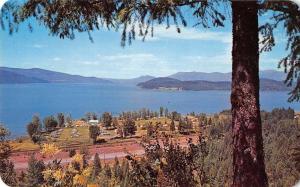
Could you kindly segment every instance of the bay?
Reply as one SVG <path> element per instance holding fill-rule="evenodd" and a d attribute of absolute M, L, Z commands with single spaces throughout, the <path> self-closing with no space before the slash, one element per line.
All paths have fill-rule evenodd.
<path fill-rule="evenodd" d="M 137 110 L 143 108 L 147 108 L 158 111 L 160 106 L 166 107 L 171 111 L 177 111 L 184 114 L 191 112 L 200 112 L 212 114 L 230 108 L 230 91 L 172 91 L 146 90 L 133 86 L 114 84 L 67 84 L 49 83 L 45 84 L 4 84 L 0 85 L 0 122 L 6 126 L 12 132 L 12 136 L 26 135 L 26 124 L 31 121 L 32 115 L 37 114 L 42 118 L 51 115 L 55 115 L 60 112 L 71 115 L 74 119 L 83 117 L 86 112 L 94 112 L 100 115 L 104 112 L 108 111 L 115 115 L 119 114 L 120 112 Z M 269 111 L 274 108 L 283 107 L 287 108 L 290 107 L 297 111 L 300 111 L 300 104 L 296 102 L 292 103 L 287 102 L 288 96 L 288 92 L 260 92 L 261 109 Z"/>

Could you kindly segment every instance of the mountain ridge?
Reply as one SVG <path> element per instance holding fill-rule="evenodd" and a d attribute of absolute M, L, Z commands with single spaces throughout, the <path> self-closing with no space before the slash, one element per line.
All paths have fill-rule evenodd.
<path fill-rule="evenodd" d="M 26 79 L 30 80 L 31 79 L 36 80 L 38 81 L 28 82 L 21 82 L 23 81 L 13 83 L 111 83 L 111 81 L 95 77 L 86 77 L 78 75 L 74 75 L 48 70 L 37 68 L 26 69 L 16 68 L 0 67 L 0 75 L 1 79 L 6 80 L 2 77 L 8 76 L 11 77 L 14 75 L 22 76 Z M 10 82 L 8 79 L 7 82 L 1 81 L 2 84 L 5 83 L 9 84 Z M 11 73 L 11 75 L 8 74 Z"/>
<path fill-rule="evenodd" d="M 156 78 L 156 77 L 149 75 L 145 75 L 134 78 L 128 79 L 101 78 L 95 77 L 87 77 L 79 75 L 74 75 L 66 73 L 53 71 L 39 68 L 35 68 L 25 69 L 20 68 L 0 67 L 0 84 L 32 83 L 112 83 L 117 84 L 136 85 L 142 82 L 145 82 L 150 80 Z M 213 73 L 198 72 L 194 71 L 192 72 L 180 72 L 167 76 L 167 77 L 176 79 L 182 81 L 192 81 L 199 80 L 215 82 L 224 81 L 231 81 L 231 73 L 211 72 Z M 279 71 L 271 70 L 264 70 L 260 72 L 261 78 L 265 78 L 280 81 L 284 79 L 284 73 Z"/>
<path fill-rule="evenodd" d="M 183 81 L 199 80 L 218 81 L 231 81 L 231 72 L 226 73 L 216 72 L 207 73 L 205 72 L 199 72 L 194 71 L 190 72 L 178 72 L 174 74 L 168 76 L 168 77 L 177 79 Z M 281 81 L 285 79 L 285 75 L 284 72 L 273 70 L 263 70 L 259 72 L 260 76 L 260 78 L 272 79 L 274 80 Z"/>
<path fill-rule="evenodd" d="M 207 81 L 203 80 L 183 81 L 168 77 L 158 77 L 160 78 L 155 78 L 137 85 L 138 86 L 145 89 L 151 89 L 172 90 L 190 90 L 194 91 L 215 90 L 230 90 L 231 88 L 231 82 L 229 81 Z M 282 81 L 278 81 L 270 79 L 260 79 L 260 87 L 262 91 L 286 91 L 290 89 L 286 87 Z"/>

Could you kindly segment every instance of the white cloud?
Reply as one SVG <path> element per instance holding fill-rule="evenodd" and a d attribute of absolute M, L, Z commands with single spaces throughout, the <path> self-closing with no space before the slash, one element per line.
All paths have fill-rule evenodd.
<path fill-rule="evenodd" d="M 89 65 L 97 65 L 100 63 L 97 61 L 83 61 L 79 63 L 82 63 L 80 64 Z"/>
<path fill-rule="evenodd" d="M 164 57 L 159 56 L 149 53 L 120 53 L 118 54 L 110 55 L 98 54 L 96 58 L 87 60 L 77 61 L 78 64 L 83 65 L 82 68 L 97 69 L 97 71 L 101 71 L 102 76 L 107 77 L 111 77 L 111 72 L 119 72 L 115 77 L 136 77 L 140 75 L 144 75 L 148 74 L 158 76 L 162 76 L 170 73 L 174 69 L 170 65 L 169 61 L 165 60 Z"/>
<path fill-rule="evenodd" d="M 223 53 L 221 53 L 213 55 L 206 55 L 198 56 L 200 55 L 194 56 L 186 56 L 185 58 L 193 62 L 206 63 L 216 63 L 221 64 L 219 63 L 230 65 L 232 61 L 232 53 L 231 55 L 232 47 L 232 43 L 229 43 L 225 48 Z"/>
<path fill-rule="evenodd" d="M 38 48 L 43 48 L 47 46 L 45 45 L 39 44 L 35 44 L 31 47 Z"/>
<path fill-rule="evenodd" d="M 202 30 L 192 27 L 180 27 L 180 33 L 177 32 L 177 29 L 175 25 L 170 25 L 170 27 L 166 29 L 166 25 L 155 25 L 153 31 L 153 38 L 151 35 L 150 31 L 148 31 L 148 34 L 145 38 L 146 41 L 157 41 L 161 39 L 165 39 L 186 40 L 194 40 L 211 41 L 215 41 L 225 43 L 231 43 L 232 41 L 232 36 L 231 32 L 223 32 L 211 31 L 203 29 Z M 143 36 L 136 35 L 137 40 L 142 40 Z M 134 31 L 139 34 L 138 26 L 135 26 L 136 30 Z M 146 27 L 141 28 L 144 30 L 145 28 Z M 120 31 L 118 32 L 121 32 L 121 28 Z"/>
<path fill-rule="evenodd" d="M 157 25 L 154 29 L 154 36 L 156 40 L 157 40 L 161 38 L 173 39 L 186 40 L 193 40 L 212 41 L 216 41 L 224 43 L 231 43 L 232 41 L 232 36 L 230 32 L 217 32 L 200 30 L 193 28 L 184 27 L 180 29 L 182 33 L 178 33 L 175 26 L 170 26 L 170 28 L 166 29 L 166 27 L 161 25 Z M 147 36 L 146 39 L 151 39 L 151 36 Z"/>
<path fill-rule="evenodd" d="M 55 57 L 51 60 L 56 61 L 60 61 L 63 60 L 59 57 Z"/>
<path fill-rule="evenodd" d="M 134 54 L 124 54 L 108 55 L 104 55 L 98 54 L 97 56 L 100 60 L 107 61 L 117 61 L 115 60 L 122 61 L 129 61 L 133 62 L 140 61 L 150 61 L 157 60 L 157 59 L 153 54 L 145 53 L 136 53 Z"/>

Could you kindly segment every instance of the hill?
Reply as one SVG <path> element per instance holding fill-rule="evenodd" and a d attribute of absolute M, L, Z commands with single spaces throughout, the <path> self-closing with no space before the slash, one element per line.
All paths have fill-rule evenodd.
<path fill-rule="evenodd" d="M 27 77 L 22 75 L 7 71 L 3 70 L 0 70 L 0 84 L 9 84 L 26 83 L 47 83 L 47 81 L 40 79 L 31 77 Z"/>
<path fill-rule="evenodd" d="M 214 73 L 196 72 L 179 72 L 168 76 L 168 77 L 176 79 L 183 81 L 201 80 L 212 81 L 231 81 L 231 72 L 227 73 L 213 72 Z M 260 71 L 260 78 L 265 79 L 270 79 L 280 81 L 284 80 L 286 75 L 285 76 L 284 72 L 272 70 L 262 70 L 264 71 Z"/>
<path fill-rule="evenodd" d="M 166 77 L 159 77 L 161 78 L 157 78 L 141 83 L 140 83 L 136 86 L 138 86 L 145 89 L 161 89 L 182 90 L 191 90 L 195 91 L 208 90 L 230 90 L 231 88 L 231 82 L 229 81 L 215 81 L 217 82 L 209 81 L 198 80 L 194 81 L 182 81 L 177 79 Z M 262 91 L 284 91 L 289 89 L 282 83 L 284 82 L 268 79 L 261 79 L 260 82 L 260 86 Z"/>
<path fill-rule="evenodd" d="M 147 75 L 143 76 L 141 76 L 136 78 L 128 79 L 106 79 L 114 83 L 120 84 L 133 85 L 134 85 L 134 86 L 138 84 L 138 83 L 145 82 L 154 78 L 155 78 L 155 77 Z"/>
<path fill-rule="evenodd" d="M 99 78 L 93 77 L 87 77 L 76 75 L 72 75 L 65 73 L 58 72 L 47 70 L 36 68 L 28 69 L 14 68 L 0 67 L 0 77 L 1 81 L 0 83 L 8 83 L 6 84 L 13 83 L 111 83 L 111 81 Z"/>

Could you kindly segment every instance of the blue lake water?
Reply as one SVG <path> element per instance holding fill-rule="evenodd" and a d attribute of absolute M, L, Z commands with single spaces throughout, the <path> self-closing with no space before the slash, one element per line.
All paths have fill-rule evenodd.
<path fill-rule="evenodd" d="M 71 114 L 72 118 L 78 118 L 83 117 L 86 112 L 94 112 L 101 114 L 106 111 L 112 112 L 115 115 L 123 111 L 128 111 L 137 110 L 143 108 L 149 108 L 153 110 L 158 110 L 160 106 L 168 107 L 169 111 L 175 110 L 182 113 L 194 112 L 215 113 L 230 108 L 230 91 L 170 91 L 144 90 L 134 86 L 108 85 L 86 84 L 16 84 L 14 85 L 0 85 L 0 122 L 10 129 L 13 136 L 26 134 L 26 125 L 31 119 L 34 114 L 39 114 L 41 118 L 60 112 Z M 276 107 L 290 107 L 300 112 L 300 103 L 287 103 L 288 96 L 287 92 L 261 92 L 261 108 L 269 111 Z"/>

